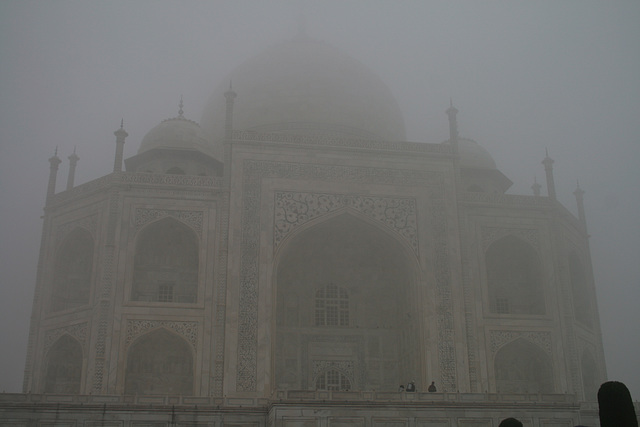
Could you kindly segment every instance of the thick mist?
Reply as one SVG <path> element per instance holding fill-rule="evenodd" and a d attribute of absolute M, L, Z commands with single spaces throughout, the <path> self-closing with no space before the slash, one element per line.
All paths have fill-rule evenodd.
<path fill-rule="evenodd" d="M 308 35 L 339 47 L 377 73 L 395 95 L 404 118 L 409 141 L 440 142 L 448 138 L 447 108 L 451 99 L 458 110 L 459 134 L 477 141 L 492 154 L 500 170 L 514 182 L 509 194 L 530 194 L 534 178 L 544 186 L 545 148 L 553 159 L 557 198 L 577 216 L 574 192 L 578 179 L 584 195 L 607 367 L 609 378 L 627 383 L 634 399 L 640 399 L 640 309 L 640 228 L 635 217 L 640 210 L 640 48 L 640 3 L 632 1 L 603 2 L 579 1 L 552 2 L 282 1 L 114 1 L 44 1 L 0 2 L 0 338 L 0 391 L 21 392 L 29 321 L 37 269 L 42 214 L 51 157 L 57 147 L 61 160 L 57 191 L 64 191 L 70 156 L 75 148 L 79 159 L 75 182 L 81 184 L 112 171 L 116 131 L 122 118 L 128 134 L 124 158 L 134 155 L 145 133 L 162 120 L 178 115 L 178 102 L 183 95 L 185 117 L 198 121 L 211 93 L 238 64 L 276 42 L 293 36 L 303 24 Z M 244 88 L 233 85 L 241 103 Z"/>

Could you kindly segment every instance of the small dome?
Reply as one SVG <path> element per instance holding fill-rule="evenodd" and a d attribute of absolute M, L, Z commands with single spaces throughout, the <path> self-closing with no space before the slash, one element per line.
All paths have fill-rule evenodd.
<path fill-rule="evenodd" d="M 234 105 L 233 123 L 235 129 L 265 132 L 282 132 L 300 134 L 318 134 L 393 141 L 405 140 L 404 120 L 398 104 L 387 86 L 363 64 L 331 45 L 301 35 L 293 39 L 276 45 L 236 68 L 227 81 L 216 89 L 204 111 L 201 122 L 204 129 L 218 142 L 224 137 L 225 111 L 225 93 L 231 80 L 238 95 Z"/>
<path fill-rule="evenodd" d="M 483 148 L 475 140 L 464 138 L 458 138 L 458 147 L 460 158 L 460 168 L 479 169 L 497 169 L 496 163 L 488 151 Z"/>
<path fill-rule="evenodd" d="M 150 130 L 144 137 L 138 150 L 138 154 L 154 149 L 159 148 L 182 149 L 197 150 L 210 155 L 211 149 L 204 133 L 200 127 L 196 122 L 189 120 L 180 115 L 178 117 L 165 120 Z"/>

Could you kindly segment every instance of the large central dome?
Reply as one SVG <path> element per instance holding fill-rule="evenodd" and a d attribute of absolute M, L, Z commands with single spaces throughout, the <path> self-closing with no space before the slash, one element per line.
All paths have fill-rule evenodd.
<path fill-rule="evenodd" d="M 387 86 L 363 64 L 324 42 L 316 41 L 303 35 L 277 45 L 239 66 L 230 76 L 234 89 L 238 94 L 235 104 L 233 119 L 234 129 L 302 134 L 319 134 L 394 141 L 405 140 L 404 120 L 397 103 Z M 212 136 L 217 146 L 224 135 L 225 111 L 224 92 L 228 89 L 229 79 L 214 92 L 204 112 L 201 122 L 204 129 Z"/>

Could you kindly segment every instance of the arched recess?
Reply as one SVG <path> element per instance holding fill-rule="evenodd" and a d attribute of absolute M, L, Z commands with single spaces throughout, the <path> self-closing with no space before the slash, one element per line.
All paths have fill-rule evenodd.
<path fill-rule="evenodd" d="M 584 396 L 583 395 L 585 401 L 597 401 L 597 394 L 600 383 L 597 365 L 591 353 L 588 349 L 585 349 L 582 354 L 581 359 L 581 370 L 583 386 Z"/>
<path fill-rule="evenodd" d="M 575 252 L 572 252 L 569 257 L 569 266 L 571 286 L 573 299 L 574 315 L 576 320 L 588 328 L 593 328 L 593 319 L 591 305 L 591 300 L 587 285 L 586 275 L 583 265 Z"/>
<path fill-rule="evenodd" d="M 349 367 L 350 374 L 343 374 L 352 390 L 396 390 L 398 384 L 418 375 L 421 358 L 414 289 L 418 270 L 413 254 L 394 237 L 375 224 L 355 214 L 343 212 L 320 219 L 286 240 L 276 258 L 276 336 L 274 353 L 276 385 L 277 389 L 312 389 L 317 387 L 318 375 L 327 366 Z"/>
<path fill-rule="evenodd" d="M 554 393 L 554 384 L 552 364 L 550 357 L 538 346 L 522 338 L 518 338 L 502 347 L 496 354 L 494 360 L 494 369 L 496 381 L 496 392 L 501 393 Z"/>
<path fill-rule="evenodd" d="M 46 370 L 44 388 L 44 393 L 69 394 L 79 394 L 81 389 L 81 384 L 83 360 L 83 353 L 81 344 L 75 339 L 65 334 L 60 337 L 51 348 L 46 357 Z"/>
<path fill-rule="evenodd" d="M 197 302 L 199 259 L 199 247 L 197 235 L 192 229 L 173 218 L 165 218 L 147 226 L 141 231 L 136 243 L 134 261 L 134 267 L 131 299 L 135 301 L 141 301 L 171 303 L 193 303 Z"/>
<path fill-rule="evenodd" d="M 76 228 L 67 236 L 59 247 L 56 254 L 55 259 L 51 300 L 51 310 L 55 312 L 75 308 L 89 303 L 93 265 L 94 239 L 90 232 L 83 228 Z"/>
<path fill-rule="evenodd" d="M 545 303 L 542 282 L 541 266 L 538 255 L 532 246 L 520 239 L 513 236 L 506 236 L 492 243 L 485 254 L 486 269 L 490 312 L 501 314 L 545 314 Z"/>
<path fill-rule="evenodd" d="M 125 377 L 125 394 L 134 395 L 183 395 L 190 396 L 194 394 L 194 358 L 192 349 L 185 340 L 173 333 L 161 328 L 146 334 L 136 340 L 128 349 Z"/>

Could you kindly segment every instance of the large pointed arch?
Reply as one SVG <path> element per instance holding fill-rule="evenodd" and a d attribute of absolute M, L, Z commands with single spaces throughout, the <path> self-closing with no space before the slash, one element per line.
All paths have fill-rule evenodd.
<path fill-rule="evenodd" d="M 79 394 L 81 389 L 81 384 L 83 361 L 83 353 L 81 344 L 75 339 L 65 333 L 55 342 L 47 354 L 45 364 L 46 368 L 44 388 L 44 393 L 67 394 Z"/>
<path fill-rule="evenodd" d="M 501 347 L 494 357 L 494 367 L 497 393 L 554 393 L 554 378 L 551 358 L 537 345 L 523 338 L 519 338 Z"/>
<path fill-rule="evenodd" d="M 199 263 L 199 244 L 197 235 L 190 227 L 173 218 L 169 217 L 152 223 L 141 230 L 136 241 L 133 271 L 133 279 L 131 297 L 132 301 L 140 301 L 170 303 L 193 303 L 197 302 Z"/>
<path fill-rule="evenodd" d="M 360 389 L 396 390 L 398 378 L 413 377 L 418 372 L 420 347 L 414 293 L 418 271 L 413 251 L 404 245 L 403 241 L 365 217 L 346 211 L 325 216 L 306 224 L 283 242 L 277 254 L 274 280 L 276 284 L 276 337 L 274 350 L 276 387 L 282 389 L 314 388 L 319 366 L 339 364 L 353 366 L 354 375 L 350 375 L 349 387 Z"/>
<path fill-rule="evenodd" d="M 490 312 L 500 314 L 545 314 L 545 301 L 542 283 L 542 273 L 539 257 L 535 249 L 528 243 L 514 236 L 510 235 L 493 242 L 486 252 L 485 259 Z"/>
<path fill-rule="evenodd" d="M 189 344 L 182 338 L 164 328 L 160 328 L 150 332 L 138 338 L 128 349 L 125 376 L 125 394 L 138 395 L 185 395 L 189 396 L 194 394 L 194 358 L 193 351 Z"/>
<path fill-rule="evenodd" d="M 90 298 L 93 267 L 94 239 L 90 232 L 79 226 L 68 234 L 58 248 L 55 258 L 52 290 L 50 303 L 51 311 L 55 312 L 79 307 L 89 303 Z"/>

